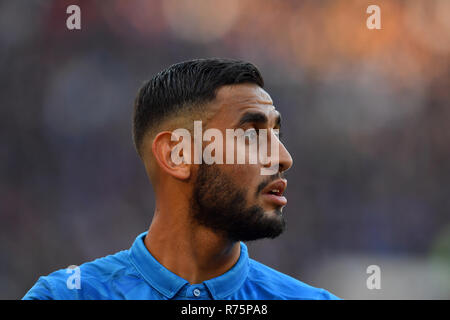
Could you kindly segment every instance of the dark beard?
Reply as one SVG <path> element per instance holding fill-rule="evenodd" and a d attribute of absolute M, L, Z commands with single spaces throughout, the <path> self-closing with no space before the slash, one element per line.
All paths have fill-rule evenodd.
<path fill-rule="evenodd" d="M 250 241 L 263 238 L 274 238 L 280 235 L 285 229 L 285 220 L 281 212 L 281 208 L 276 210 L 275 214 L 267 215 L 261 207 L 256 205 L 250 207 L 246 207 L 246 195 L 245 188 L 239 188 L 226 174 L 222 172 L 214 165 L 200 164 L 191 200 L 191 214 L 194 223 L 205 226 L 233 241 Z M 269 182 L 264 182 L 258 188 L 259 192 L 263 185 Z M 256 191 L 256 196 L 260 193 Z"/>

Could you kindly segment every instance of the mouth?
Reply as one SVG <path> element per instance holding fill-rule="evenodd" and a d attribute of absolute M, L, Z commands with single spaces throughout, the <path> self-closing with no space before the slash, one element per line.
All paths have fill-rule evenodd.
<path fill-rule="evenodd" d="M 272 203 L 279 206 L 285 206 L 287 203 L 287 199 L 283 196 L 283 192 L 284 192 L 287 186 L 287 180 L 281 179 L 280 179 L 271 183 L 265 188 L 263 189 L 262 194 L 263 198 L 268 202 Z"/>

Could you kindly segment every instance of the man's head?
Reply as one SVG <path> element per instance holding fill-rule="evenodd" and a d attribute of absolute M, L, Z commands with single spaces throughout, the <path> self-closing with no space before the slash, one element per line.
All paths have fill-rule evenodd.
<path fill-rule="evenodd" d="M 264 83 L 259 71 L 254 65 L 241 61 L 222 59 L 201 59 L 176 64 L 161 72 L 146 83 L 140 90 L 135 102 L 133 134 L 135 145 L 144 163 L 155 190 L 157 202 L 185 203 L 191 223 L 204 226 L 231 240 L 253 240 L 266 237 L 275 237 L 283 231 L 285 222 L 280 210 L 287 202 L 281 195 L 287 183 L 282 177 L 282 173 L 292 165 L 291 157 L 272 129 L 279 129 L 281 120 L 268 93 L 263 89 Z M 239 150 L 239 144 L 243 144 L 246 161 L 250 156 L 249 140 L 257 138 L 258 130 L 266 129 L 269 143 L 275 143 L 279 156 L 267 163 L 261 162 L 251 164 L 247 161 L 243 164 L 218 164 L 194 164 L 190 162 L 177 163 L 173 161 L 172 154 L 178 143 L 172 139 L 172 131 L 181 128 L 193 131 L 195 121 L 202 121 L 202 129 L 207 130 L 213 128 L 225 134 L 228 129 L 245 130 L 245 140 L 231 139 L 238 144 L 232 151 L 224 148 L 229 141 L 224 141 L 223 159 L 229 156 L 236 157 Z M 261 168 L 269 168 L 275 165 L 279 171 L 269 176 L 260 175 Z M 183 149 L 181 156 L 189 159 L 193 158 Z M 209 144 L 202 141 L 202 151 Z"/>

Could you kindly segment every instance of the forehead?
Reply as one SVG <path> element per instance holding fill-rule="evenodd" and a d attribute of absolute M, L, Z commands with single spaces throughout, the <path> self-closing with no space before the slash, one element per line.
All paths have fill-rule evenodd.
<path fill-rule="evenodd" d="M 210 120 L 216 122 L 231 125 L 245 113 L 250 111 L 263 113 L 268 117 L 269 121 L 275 119 L 278 114 L 273 104 L 273 102 L 270 96 L 265 90 L 258 86 L 253 84 L 241 84 L 237 85 L 230 85 L 221 87 L 217 92 L 215 103 L 212 107 L 213 111 L 213 115 Z"/>

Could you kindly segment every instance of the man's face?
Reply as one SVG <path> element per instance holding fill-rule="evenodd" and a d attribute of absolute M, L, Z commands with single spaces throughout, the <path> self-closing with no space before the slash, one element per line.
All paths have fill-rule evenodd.
<path fill-rule="evenodd" d="M 287 201 L 282 195 L 286 185 L 286 181 L 283 177 L 283 172 L 292 166 L 292 158 L 279 139 L 270 129 L 280 129 L 280 116 L 267 92 L 258 86 L 249 84 L 225 86 L 218 90 L 217 97 L 212 107 L 212 117 L 207 121 L 206 128 L 218 128 L 226 137 L 226 129 L 255 129 L 257 133 L 261 129 L 266 129 L 268 146 L 275 142 L 279 153 L 278 159 L 272 159 L 272 162 L 264 165 L 259 160 L 257 164 L 249 164 L 249 155 L 248 140 L 244 141 L 247 145 L 245 164 L 199 164 L 194 181 L 191 205 L 193 222 L 206 226 L 230 239 L 237 241 L 249 241 L 267 237 L 273 238 L 281 234 L 285 226 L 285 220 L 282 214 L 282 210 Z M 261 168 L 275 166 L 280 169 L 272 175 L 261 175 Z M 225 146 L 228 141 L 224 143 L 223 157 L 226 158 Z M 238 149 L 237 145 L 234 149 L 235 156 Z"/>

